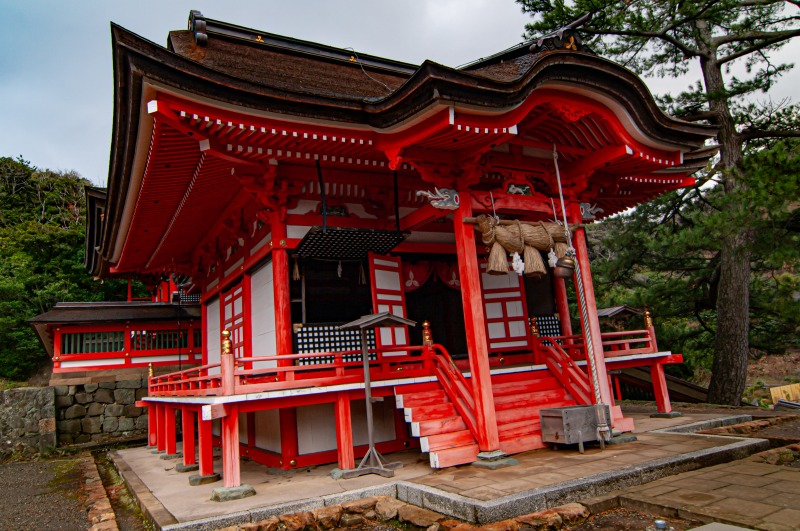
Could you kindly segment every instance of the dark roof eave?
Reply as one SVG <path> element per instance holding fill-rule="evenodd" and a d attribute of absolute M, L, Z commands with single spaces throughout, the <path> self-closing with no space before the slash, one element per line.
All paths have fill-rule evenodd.
<path fill-rule="evenodd" d="M 494 80 L 427 61 L 400 87 L 385 98 L 378 100 L 357 100 L 288 91 L 246 81 L 224 74 L 178 55 L 119 26 L 111 24 L 115 87 L 114 100 L 114 119 L 108 185 L 110 191 L 100 249 L 101 261 L 108 261 L 117 234 L 135 155 L 143 78 L 218 101 L 255 110 L 276 111 L 301 118 L 311 118 L 383 128 L 398 124 L 438 102 L 475 105 L 498 109 L 509 108 L 522 102 L 538 87 L 548 81 L 573 82 L 603 90 L 607 95 L 611 88 L 616 88 L 615 96 L 638 121 L 648 135 L 664 141 L 696 148 L 716 132 L 717 128 L 684 122 L 667 116 L 657 106 L 646 86 L 635 74 L 614 63 L 592 55 L 561 51 L 540 54 L 527 72 L 516 80 L 508 82 Z"/>
<path fill-rule="evenodd" d="M 281 112 L 299 117 L 307 117 L 386 128 L 399 123 L 438 100 L 458 103 L 475 104 L 490 108 L 506 108 L 522 102 L 545 80 L 572 80 L 604 89 L 609 88 L 596 77 L 600 75 L 607 84 L 620 83 L 635 86 L 635 101 L 641 100 L 662 130 L 654 131 L 656 138 L 669 136 L 670 133 L 694 137 L 699 142 L 715 133 L 716 128 L 684 122 L 667 116 L 657 107 L 645 85 L 636 75 L 613 62 L 588 54 L 561 51 L 541 54 L 526 74 L 511 82 L 494 80 L 427 61 L 400 87 L 385 98 L 379 99 L 340 98 L 280 89 L 239 79 L 209 68 L 169 51 L 118 26 L 112 26 L 116 59 L 121 55 L 122 47 L 129 53 L 129 68 L 169 85 L 235 105 L 248 105 L 260 110 Z M 563 76 L 550 71 L 554 68 L 567 71 Z M 579 75 L 575 75 L 577 70 L 590 70 Z"/>

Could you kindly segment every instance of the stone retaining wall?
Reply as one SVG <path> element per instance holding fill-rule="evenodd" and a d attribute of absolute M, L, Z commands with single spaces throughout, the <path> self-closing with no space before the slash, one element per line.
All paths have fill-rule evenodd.
<path fill-rule="evenodd" d="M 56 446 L 56 432 L 54 391 L 51 387 L 39 388 L 30 387 L 0 391 L 0 459 L 5 459 L 14 455 L 24 457 L 29 457 L 38 453 L 46 453 L 52 451 Z"/>
<path fill-rule="evenodd" d="M 58 444 L 65 445 L 112 440 L 116 438 L 146 435 L 148 422 L 147 410 L 136 406 L 135 402 L 147 395 L 147 379 L 132 379 L 126 380 L 70 385 L 57 385 L 52 388 L 55 392 L 56 425 L 58 433 Z"/>

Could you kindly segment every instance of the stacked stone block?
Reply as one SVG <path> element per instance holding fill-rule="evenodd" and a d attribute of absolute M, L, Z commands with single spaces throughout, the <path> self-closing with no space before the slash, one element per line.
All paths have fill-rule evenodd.
<path fill-rule="evenodd" d="M 56 443 L 55 402 L 53 388 L 19 388 L 0 391 L 0 459 L 5 459 L 12 456 L 29 457 L 39 453 L 47 453 L 54 450 Z"/>
<path fill-rule="evenodd" d="M 147 379 L 142 379 L 126 380 L 63 386 L 54 386 L 57 418 L 58 443 L 63 445 L 105 441 L 123 437 L 144 436 L 147 432 L 147 410 L 136 406 L 135 402 L 147 395 Z"/>

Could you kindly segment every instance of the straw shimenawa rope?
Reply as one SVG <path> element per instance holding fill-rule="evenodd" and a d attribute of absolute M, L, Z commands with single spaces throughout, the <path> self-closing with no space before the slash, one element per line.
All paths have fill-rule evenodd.
<path fill-rule="evenodd" d="M 546 251 L 552 248 L 560 259 L 564 256 L 568 247 L 563 225 L 553 222 L 531 222 L 519 221 L 502 223 L 494 217 L 479 214 L 475 220 L 477 227 L 482 236 L 482 241 L 485 245 L 490 246 L 490 253 L 487 268 L 487 272 L 491 274 L 504 274 L 508 272 L 507 253 L 524 252 L 525 276 L 542 276 L 546 274 L 546 269 L 539 251 Z"/>

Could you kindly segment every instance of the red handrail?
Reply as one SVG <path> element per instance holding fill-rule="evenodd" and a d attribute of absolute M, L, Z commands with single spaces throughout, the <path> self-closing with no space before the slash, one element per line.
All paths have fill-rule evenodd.
<path fill-rule="evenodd" d="M 478 440 L 478 435 L 474 399 L 466 380 L 461 372 L 455 365 L 447 350 L 441 344 L 435 344 L 429 347 L 435 363 L 434 369 L 438 379 L 448 397 L 458 411 L 473 436 Z"/>

